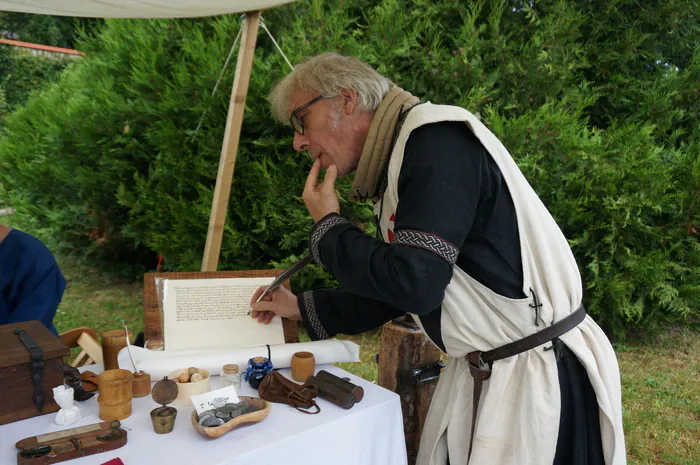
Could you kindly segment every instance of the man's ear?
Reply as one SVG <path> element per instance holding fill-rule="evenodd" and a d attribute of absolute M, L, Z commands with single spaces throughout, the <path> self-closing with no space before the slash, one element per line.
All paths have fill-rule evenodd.
<path fill-rule="evenodd" d="M 339 94 L 342 100 L 343 106 L 343 112 L 345 115 L 349 115 L 353 113 L 356 109 L 358 105 L 358 95 L 355 89 L 351 88 L 345 88 L 339 90 Z"/>

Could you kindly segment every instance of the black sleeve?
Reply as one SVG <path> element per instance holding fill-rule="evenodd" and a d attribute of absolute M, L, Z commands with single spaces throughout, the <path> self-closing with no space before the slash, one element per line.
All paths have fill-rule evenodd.
<path fill-rule="evenodd" d="M 444 291 L 452 276 L 452 266 L 470 230 L 479 198 L 480 173 L 484 155 L 482 146 L 463 123 L 437 123 L 418 128 L 409 136 L 398 184 L 399 204 L 395 217 L 395 240 L 390 244 L 368 236 L 339 216 L 332 214 L 319 221 L 311 231 L 311 248 L 314 255 L 332 274 L 345 290 L 362 297 L 380 301 L 403 311 L 421 315 L 431 312 L 440 306 L 444 297 Z M 344 322 L 356 318 L 354 314 L 340 316 L 334 311 L 327 319 L 320 318 L 324 326 L 333 326 L 331 319 Z M 340 332 L 346 331 L 338 326 Z"/>
<path fill-rule="evenodd" d="M 405 315 L 403 311 L 382 302 L 357 295 L 341 289 L 328 289 L 317 291 L 307 291 L 297 297 L 299 306 L 304 324 L 312 340 L 326 339 L 339 333 L 350 334 L 358 334 L 380 326 L 390 320 Z"/>

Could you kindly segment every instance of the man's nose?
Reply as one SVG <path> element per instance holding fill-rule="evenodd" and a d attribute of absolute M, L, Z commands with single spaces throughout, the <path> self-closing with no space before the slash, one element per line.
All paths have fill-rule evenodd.
<path fill-rule="evenodd" d="M 293 144 L 294 149 L 298 152 L 303 151 L 308 149 L 309 142 L 308 137 L 299 133 L 295 131 L 294 135 Z"/>

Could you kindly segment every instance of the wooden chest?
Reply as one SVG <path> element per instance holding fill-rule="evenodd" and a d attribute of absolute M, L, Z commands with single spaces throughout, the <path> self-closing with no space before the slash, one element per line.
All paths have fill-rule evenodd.
<path fill-rule="evenodd" d="M 58 338 L 39 321 L 24 322 L 0 325 L 0 425 L 56 411 L 60 409 L 53 399 L 53 388 L 63 384 L 62 357 L 69 355 L 70 351 Z M 33 379 L 40 380 L 36 387 Z M 23 343 L 23 339 L 31 348 Z M 40 410 L 36 405 L 42 405 Z"/>

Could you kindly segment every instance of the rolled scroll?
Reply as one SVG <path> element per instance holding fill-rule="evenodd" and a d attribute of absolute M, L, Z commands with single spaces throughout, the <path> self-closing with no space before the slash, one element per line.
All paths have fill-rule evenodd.
<path fill-rule="evenodd" d="M 258 356 L 268 357 L 268 346 L 245 348 L 169 351 L 153 351 L 138 347 L 131 346 L 132 355 L 140 369 L 150 374 L 152 379 L 161 379 L 174 370 L 184 367 L 194 367 L 203 368 L 212 373 L 219 373 L 223 365 L 233 363 L 245 368 L 249 359 Z M 304 351 L 313 353 L 317 365 L 341 362 L 359 362 L 359 346 L 353 342 L 332 339 L 328 340 L 283 344 L 269 346 L 269 354 L 274 368 L 286 368 L 290 367 L 292 355 L 297 352 Z M 119 352 L 118 361 L 120 367 L 129 369 L 132 365 L 125 347 Z"/>

